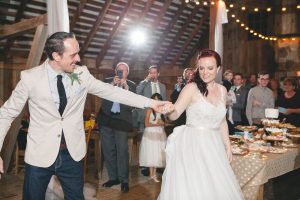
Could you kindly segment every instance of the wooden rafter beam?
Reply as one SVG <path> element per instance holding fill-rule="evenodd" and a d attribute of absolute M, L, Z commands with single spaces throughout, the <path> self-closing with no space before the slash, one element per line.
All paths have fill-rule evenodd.
<path fill-rule="evenodd" d="M 47 14 L 45 14 L 29 19 L 23 20 L 17 23 L 10 25 L 5 25 L 0 28 L 0 39 L 8 38 L 13 36 L 22 34 L 25 32 L 37 27 L 38 26 L 42 24 L 47 24 Z"/>
<path fill-rule="evenodd" d="M 22 17 L 27 4 L 30 1 L 28 0 L 23 0 L 23 2 L 22 0 L 19 8 L 16 14 L 14 22 L 16 23 L 20 21 Z M 3 49 L 4 57 L 5 59 L 7 56 L 7 54 L 10 48 L 14 42 L 15 40 L 15 38 L 8 38 L 8 39 L 5 44 Z"/>
<path fill-rule="evenodd" d="M 22 17 L 27 4 L 29 0 L 24 0 L 23 2 L 22 0 L 19 8 L 16 14 L 15 19 L 15 23 L 16 23 L 20 21 Z M 8 38 L 3 48 L 4 58 L 5 60 L 7 57 L 7 55 L 9 51 L 10 47 L 11 47 L 15 40 L 15 38 Z"/>
<path fill-rule="evenodd" d="M 176 35 L 176 36 L 173 40 L 173 41 L 169 47 L 161 54 L 164 55 L 159 61 L 159 64 L 157 65 L 162 65 L 164 61 L 168 56 L 170 52 L 171 52 L 173 48 L 177 43 L 179 39 L 187 28 L 192 20 L 199 11 L 199 7 L 195 6 L 195 7 L 192 12 L 188 19 L 186 20 L 184 24 L 180 29 Z"/>
<path fill-rule="evenodd" d="M 87 3 L 87 0 L 80 0 L 79 7 L 78 5 L 77 9 L 74 14 L 72 20 L 70 24 L 70 31 L 71 33 L 74 29 L 75 25 L 81 14 L 84 8 L 86 3 Z"/>
<path fill-rule="evenodd" d="M 193 63 L 192 60 L 197 51 L 201 48 L 209 48 L 209 28 L 205 29 L 205 30 L 197 43 L 197 44 L 186 59 L 185 60 L 183 63 L 183 66 L 190 67 L 194 68 L 193 67 L 195 66 L 190 65 Z"/>
<path fill-rule="evenodd" d="M 110 35 L 106 41 L 103 47 L 99 53 L 97 58 L 96 61 L 96 65 L 97 67 L 100 66 L 101 62 L 103 59 L 106 53 L 112 42 L 112 40 L 117 33 L 118 33 L 120 26 L 121 23 L 127 14 L 127 13 L 132 6 L 134 2 L 133 0 L 129 0 L 129 1 L 125 8 L 119 17 L 117 22 L 114 27 Z"/>
<path fill-rule="evenodd" d="M 155 20 L 153 22 L 152 27 L 156 27 L 154 28 L 158 27 L 162 20 L 164 16 L 172 1 L 171 0 L 167 0 L 164 4 L 163 8 L 161 9 L 159 14 Z M 134 58 L 130 61 L 131 65 L 134 65 L 137 60 L 138 56 L 138 52 L 137 54 L 135 54 Z M 146 64 L 148 64 L 147 62 Z"/>
<path fill-rule="evenodd" d="M 167 34 L 172 30 L 178 19 L 184 9 L 185 6 L 183 2 L 180 7 L 177 11 L 174 18 L 173 19 L 171 23 L 167 26 L 166 31 L 164 31 L 162 35 L 161 35 L 159 40 L 155 43 L 154 47 L 149 55 L 146 60 L 146 63 L 149 63 L 152 59 L 155 54 L 159 49 L 163 43 L 163 41 L 167 38 Z"/>
<path fill-rule="evenodd" d="M 185 50 L 192 40 L 195 35 L 197 34 L 204 23 L 208 18 L 209 17 L 209 13 L 208 8 L 202 17 L 201 20 L 200 19 L 197 25 L 194 29 L 193 32 L 190 33 L 189 36 L 188 40 L 185 43 L 181 48 L 179 52 L 177 53 L 175 58 L 173 60 L 171 65 L 174 65 L 181 56 Z"/>
<path fill-rule="evenodd" d="M 93 38 L 97 31 L 100 24 L 102 23 L 105 16 L 107 12 L 109 7 L 111 4 L 112 0 L 106 0 L 104 5 L 99 13 L 102 13 L 100 14 L 99 14 L 93 26 L 91 31 L 89 33 L 84 43 L 80 53 L 82 56 L 85 53 L 89 46 Z"/>
<path fill-rule="evenodd" d="M 118 53 L 115 58 L 113 62 L 113 66 L 115 66 L 119 61 L 120 63 L 120 60 L 123 56 L 126 51 L 126 50 L 128 47 L 128 45 L 124 42 L 122 46 L 118 52 Z M 151 1 L 147 1 L 146 5 L 141 14 L 142 15 L 138 15 L 137 18 L 138 21 L 141 22 L 145 19 L 144 18 L 148 12 L 150 8 L 154 1 L 155 0 L 149 0 Z M 137 23 L 133 18 L 134 23 Z"/>

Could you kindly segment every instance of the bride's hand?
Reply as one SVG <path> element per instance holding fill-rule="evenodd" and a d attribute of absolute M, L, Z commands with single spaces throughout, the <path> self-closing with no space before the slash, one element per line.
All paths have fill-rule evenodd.
<path fill-rule="evenodd" d="M 226 151 L 227 157 L 230 163 L 231 161 L 232 163 L 233 157 L 231 147 L 232 146 L 230 146 L 226 148 Z"/>
<path fill-rule="evenodd" d="M 161 111 L 163 111 L 160 113 L 164 114 L 168 114 L 174 111 L 175 109 L 175 108 L 174 104 L 170 103 L 169 103 L 167 104 L 166 104 L 163 106 Z"/>

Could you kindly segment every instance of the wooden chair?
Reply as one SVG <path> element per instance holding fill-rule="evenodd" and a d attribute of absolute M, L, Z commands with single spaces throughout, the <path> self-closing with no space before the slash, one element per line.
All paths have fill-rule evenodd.
<path fill-rule="evenodd" d="M 16 142 L 15 157 L 15 174 L 18 174 L 19 173 L 19 169 L 22 168 L 26 167 L 25 166 L 24 158 L 25 154 L 25 150 L 22 150 L 19 148 L 18 141 Z"/>
<path fill-rule="evenodd" d="M 95 176 L 97 176 L 99 180 L 101 180 L 103 176 L 104 159 L 102 153 L 101 143 L 100 138 L 100 134 L 98 130 L 93 130 L 91 134 L 90 140 L 94 142 L 94 148 L 92 149 L 90 148 L 89 150 L 94 152 L 95 162 Z"/>
<path fill-rule="evenodd" d="M 28 129 L 26 128 L 21 128 L 19 131 L 17 139 L 15 146 L 15 174 L 18 174 L 20 169 L 25 167 L 25 161 L 24 161 L 26 145 L 27 141 L 27 135 Z"/>
<path fill-rule="evenodd" d="M 88 147 L 90 139 L 91 134 L 93 127 L 90 126 L 85 132 L 86 134 L 86 150 L 88 150 Z M 84 181 L 86 180 L 86 176 L 87 160 L 87 154 L 88 156 L 87 152 L 84 158 L 84 167 L 83 165 L 84 173 Z"/>
<path fill-rule="evenodd" d="M 133 130 L 133 131 L 129 133 L 128 138 L 128 142 L 129 158 L 129 165 L 133 165 L 137 164 L 138 166 L 138 162 L 139 150 L 138 139 L 140 132 L 137 130 Z M 137 163 L 132 163 L 135 161 L 137 161 Z"/>

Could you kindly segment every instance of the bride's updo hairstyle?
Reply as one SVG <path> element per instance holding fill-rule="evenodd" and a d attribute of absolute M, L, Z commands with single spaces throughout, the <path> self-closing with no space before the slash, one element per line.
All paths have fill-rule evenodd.
<path fill-rule="evenodd" d="M 205 49 L 198 52 L 197 59 L 194 61 L 196 62 L 194 66 L 196 66 L 197 67 L 195 72 L 194 75 L 194 81 L 197 85 L 198 88 L 203 95 L 206 96 L 208 95 L 207 85 L 201 78 L 199 74 L 199 68 L 198 63 L 201 58 L 210 57 L 214 57 L 216 61 L 217 67 L 220 67 L 221 65 L 221 59 L 220 55 L 216 52 L 212 50 L 208 49 Z"/>

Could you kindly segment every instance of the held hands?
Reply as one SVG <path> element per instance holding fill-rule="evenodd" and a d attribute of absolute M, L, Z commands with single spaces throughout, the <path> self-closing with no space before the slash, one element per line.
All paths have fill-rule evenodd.
<path fill-rule="evenodd" d="M 3 161 L 1 157 L 0 158 L 0 180 L 1 178 L 1 174 L 5 173 L 4 172 Z"/>
<path fill-rule="evenodd" d="M 167 101 L 163 101 L 151 100 L 149 106 L 149 107 L 154 109 L 155 111 L 163 114 L 167 114 L 173 112 L 175 108 L 173 104 L 171 102 Z"/>

